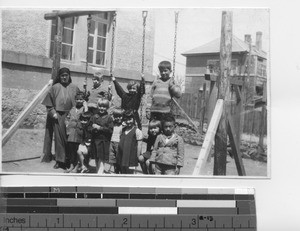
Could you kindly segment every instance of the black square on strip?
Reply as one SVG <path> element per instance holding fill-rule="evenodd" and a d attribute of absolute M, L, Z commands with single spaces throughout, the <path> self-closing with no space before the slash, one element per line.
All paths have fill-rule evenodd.
<path fill-rule="evenodd" d="M 50 194 L 50 198 L 75 198 L 75 193 L 48 193 Z"/>
<path fill-rule="evenodd" d="M 101 198 L 102 196 L 102 194 L 98 193 L 77 193 L 77 198 Z"/>
<path fill-rule="evenodd" d="M 109 199 L 129 199 L 129 194 L 108 194 L 106 193 L 105 195 L 104 193 L 102 198 Z"/>
<path fill-rule="evenodd" d="M 156 197 L 156 195 L 154 194 L 130 194 L 130 199 L 155 199 Z"/>
<path fill-rule="evenodd" d="M 156 197 L 156 199 L 182 199 L 182 195 L 178 194 L 157 194 Z"/>
<path fill-rule="evenodd" d="M 49 193 L 27 193 L 25 194 L 26 198 L 49 198 Z"/>
<path fill-rule="evenodd" d="M 187 200 L 198 200 L 196 199 L 201 200 L 208 200 L 208 195 L 206 194 L 183 194 L 182 197 L 182 199 Z"/>

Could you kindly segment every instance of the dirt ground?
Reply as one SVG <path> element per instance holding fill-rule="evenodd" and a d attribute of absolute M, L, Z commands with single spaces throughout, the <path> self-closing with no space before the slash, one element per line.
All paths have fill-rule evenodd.
<path fill-rule="evenodd" d="M 41 163 L 42 150 L 43 146 L 44 130 L 40 129 L 19 129 L 13 137 L 6 144 L 2 149 L 2 171 L 5 172 L 40 173 L 55 173 L 63 174 L 63 169 L 53 169 L 55 161 L 48 163 Z M 189 144 L 185 144 L 185 162 L 184 166 L 181 170 L 180 175 L 192 175 L 201 147 Z M 267 177 L 267 163 L 244 158 L 243 161 L 247 177 L 248 176 L 252 176 Z M 238 176 L 234 159 L 228 156 L 227 159 L 227 176 Z M 206 165 L 206 175 L 212 176 L 213 168 L 213 157 Z M 140 167 L 138 167 L 136 173 L 137 174 L 142 174 Z M 146 144 L 144 144 L 142 149 L 146 149 Z M 94 165 L 93 160 L 90 165 Z"/>

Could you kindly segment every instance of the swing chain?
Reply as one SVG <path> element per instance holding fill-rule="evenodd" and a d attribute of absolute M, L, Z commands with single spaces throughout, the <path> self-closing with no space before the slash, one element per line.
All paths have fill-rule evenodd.
<path fill-rule="evenodd" d="M 174 44 L 173 59 L 173 79 L 175 76 L 175 71 L 176 57 L 176 53 L 177 37 L 177 29 L 178 21 L 179 11 L 176 11 L 175 14 L 175 27 L 174 40 Z"/>
<path fill-rule="evenodd" d="M 145 48 L 145 39 L 146 35 L 145 37 L 146 31 L 146 21 L 148 13 L 148 11 L 144 11 L 142 12 L 143 22 L 143 32 L 142 47 L 142 60 L 141 73 L 143 77 L 144 73 L 144 64 Z"/>
<path fill-rule="evenodd" d="M 83 85 L 84 91 L 84 97 L 87 102 L 88 100 L 89 94 L 91 94 L 87 91 L 87 87 L 88 71 L 88 65 L 89 49 L 89 38 L 91 27 L 91 20 L 92 18 L 90 14 L 89 14 L 87 18 L 87 42 L 86 59 L 86 63 L 85 76 L 85 80 Z"/>
<path fill-rule="evenodd" d="M 110 67 L 110 76 L 112 76 L 113 66 L 114 59 L 113 61 L 114 55 L 115 35 L 116 22 L 116 18 L 117 14 L 115 11 L 113 15 L 112 26 L 112 35 L 111 48 L 111 52 Z"/>

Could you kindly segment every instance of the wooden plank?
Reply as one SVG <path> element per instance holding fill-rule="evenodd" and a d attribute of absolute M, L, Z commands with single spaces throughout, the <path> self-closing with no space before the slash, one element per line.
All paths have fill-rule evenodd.
<path fill-rule="evenodd" d="M 204 170 L 207 159 L 210 153 L 211 148 L 215 137 L 217 128 L 222 114 L 224 102 L 224 100 L 220 99 L 219 99 L 216 104 L 207 132 L 200 151 L 195 167 L 193 173 L 193 175 L 197 175 L 204 174 Z"/>
<path fill-rule="evenodd" d="M 52 20 L 56 18 L 57 17 L 66 18 L 71 17 L 75 17 L 87 15 L 92 14 L 90 15 L 97 14 L 98 14 L 102 12 L 114 12 L 117 10 L 111 9 L 106 9 L 104 10 L 100 10 L 94 11 L 96 10 L 90 11 L 59 11 L 48 13 L 45 14 L 44 17 L 45 20 Z"/>
<path fill-rule="evenodd" d="M 264 144 L 263 140 L 264 142 L 265 128 L 265 119 L 267 111 L 266 110 L 266 106 L 262 106 L 262 110 L 260 120 L 259 138 L 259 142 L 258 146 L 259 146 L 263 149 Z"/>
<path fill-rule="evenodd" d="M 218 88 L 218 99 L 222 99 L 225 100 L 224 108 L 219 124 L 215 138 L 215 146 L 214 165 L 214 169 L 213 171 L 214 175 L 226 175 L 226 169 L 227 147 L 227 124 L 228 104 L 230 101 L 230 96 L 229 87 L 230 83 L 229 81 L 231 66 L 232 44 L 232 12 L 228 11 L 223 11 L 222 14 L 221 39 L 220 50 L 220 77 L 217 82 Z"/>
<path fill-rule="evenodd" d="M 51 86 L 52 86 L 53 80 L 50 80 L 43 88 L 35 97 L 22 113 L 20 115 L 10 128 L 9 128 L 3 136 L 2 141 L 2 148 L 7 142 L 17 130 L 20 125 L 24 120 L 41 101 L 45 96 L 48 92 Z"/>
<path fill-rule="evenodd" d="M 231 116 L 229 116 L 227 117 L 228 125 L 228 134 L 230 142 L 231 149 L 233 154 L 234 158 L 238 173 L 239 176 L 245 176 L 246 174 L 242 159 L 240 152 L 240 148 L 238 140 L 239 132 L 235 132 L 239 130 L 237 130 L 234 125 L 234 123 Z"/>

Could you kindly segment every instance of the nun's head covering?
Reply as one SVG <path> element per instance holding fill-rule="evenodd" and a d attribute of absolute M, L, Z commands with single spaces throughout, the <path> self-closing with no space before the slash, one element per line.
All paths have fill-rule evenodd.
<path fill-rule="evenodd" d="M 56 78 L 55 83 L 60 83 L 60 75 L 64 73 L 67 73 L 69 76 L 69 83 L 73 82 L 72 81 L 70 71 L 68 68 L 64 67 L 62 68 L 60 68 L 58 72 L 58 76 Z"/>

